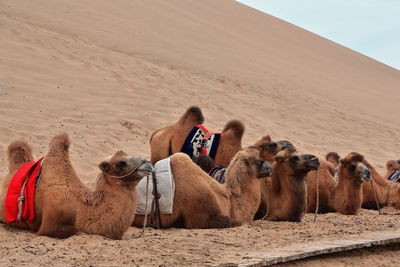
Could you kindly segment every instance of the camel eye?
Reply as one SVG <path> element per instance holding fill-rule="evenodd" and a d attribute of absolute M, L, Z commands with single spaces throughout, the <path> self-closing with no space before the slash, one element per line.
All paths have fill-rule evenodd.
<path fill-rule="evenodd" d="M 268 145 L 268 148 L 272 150 L 272 149 L 276 149 L 277 148 L 277 144 L 276 143 L 272 143 Z"/>
<path fill-rule="evenodd" d="M 258 159 L 260 160 L 256 160 L 255 163 L 257 166 L 262 166 L 264 162 L 264 160 L 262 159 Z"/>
<path fill-rule="evenodd" d="M 299 159 L 299 156 L 295 155 L 295 156 L 290 157 L 289 161 L 290 159 L 290 162 L 295 163 L 298 161 L 299 161 L 300 157 Z"/>
<path fill-rule="evenodd" d="M 124 161 L 117 161 L 119 162 L 115 163 L 115 167 L 119 169 L 122 169 L 126 167 L 127 165 L 128 164 Z"/>
<path fill-rule="evenodd" d="M 356 170 L 356 166 L 352 164 L 349 166 L 349 170 L 352 172 L 354 172 Z"/>

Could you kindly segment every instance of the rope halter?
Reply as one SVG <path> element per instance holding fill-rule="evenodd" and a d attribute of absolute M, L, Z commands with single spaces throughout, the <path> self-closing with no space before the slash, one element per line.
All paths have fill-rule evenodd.
<path fill-rule="evenodd" d="M 125 174 L 121 176 L 116 176 L 108 174 L 104 172 L 103 173 L 103 174 L 113 178 L 121 179 L 125 178 L 129 176 L 139 168 L 143 163 L 147 162 L 147 160 L 146 159 L 142 159 L 139 164 L 126 174 Z"/>

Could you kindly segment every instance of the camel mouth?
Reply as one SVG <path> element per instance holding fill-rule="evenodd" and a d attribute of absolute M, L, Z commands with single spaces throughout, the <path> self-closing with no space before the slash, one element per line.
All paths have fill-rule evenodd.
<path fill-rule="evenodd" d="M 137 173 L 141 176 L 147 176 L 151 174 L 153 172 L 154 168 L 152 164 L 148 161 L 144 161 L 146 162 L 141 163 L 137 169 Z"/>
<path fill-rule="evenodd" d="M 314 170 L 318 170 L 320 166 L 320 162 L 318 158 L 317 157 L 313 157 L 309 159 L 306 164 L 309 169 Z"/>
<path fill-rule="evenodd" d="M 257 178 L 261 178 L 270 177 L 272 176 L 272 166 L 269 162 L 265 161 L 264 161 L 257 175 Z"/>
<path fill-rule="evenodd" d="M 363 171 L 362 171 L 360 175 L 361 178 L 363 182 L 367 182 L 372 180 L 371 174 L 369 170 L 367 169 Z"/>

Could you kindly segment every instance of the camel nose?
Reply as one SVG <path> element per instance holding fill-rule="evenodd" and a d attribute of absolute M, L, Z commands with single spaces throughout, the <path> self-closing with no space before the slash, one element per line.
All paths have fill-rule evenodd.
<path fill-rule="evenodd" d="M 362 177 L 364 181 L 370 181 L 371 179 L 371 174 L 369 170 L 367 169 L 366 169 L 362 171 Z"/>
<path fill-rule="evenodd" d="M 267 161 L 263 161 L 263 162 L 259 171 L 257 175 L 257 178 L 261 178 L 268 177 L 272 176 L 272 165 Z"/>
<path fill-rule="evenodd" d="M 306 154 L 304 157 L 306 161 L 306 165 L 312 169 L 318 169 L 320 165 L 319 159 L 315 156 L 310 154 Z"/>

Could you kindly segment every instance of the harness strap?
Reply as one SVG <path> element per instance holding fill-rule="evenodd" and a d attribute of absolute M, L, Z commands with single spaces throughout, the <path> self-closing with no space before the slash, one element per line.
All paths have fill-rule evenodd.
<path fill-rule="evenodd" d="M 21 221 L 22 217 L 23 209 L 23 203 L 25 200 L 24 194 L 27 182 L 30 175 L 30 172 L 26 177 L 24 181 L 23 185 L 20 192 L 20 196 L 18 198 L 18 210 L 17 221 Z"/>
<path fill-rule="evenodd" d="M 154 171 L 152 172 L 153 190 L 153 197 L 154 195 L 152 206 L 152 212 L 150 213 L 154 214 L 155 223 L 155 227 L 156 229 L 160 229 L 161 227 L 161 223 L 160 214 L 161 214 L 160 210 L 160 206 L 159 201 L 160 195 L 158 191 L 157 181 L 156 176 Z"/>

